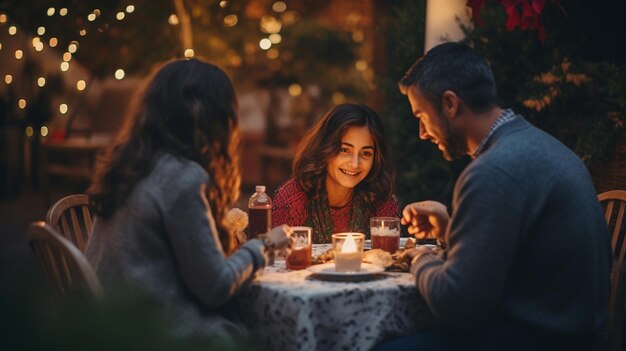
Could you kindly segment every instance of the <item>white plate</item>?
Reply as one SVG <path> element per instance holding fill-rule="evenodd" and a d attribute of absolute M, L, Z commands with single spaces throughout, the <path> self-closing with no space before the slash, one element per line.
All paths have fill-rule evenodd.
<path fill-rule="evenodd" d="M 360 271 L 335 271 L 335 262 L 316 265 L 314 265 L 307 268 L 307 270 L 315 274 L 326 277 L 331 278 L 337 279 L 346 278 L 350 279 L 353 278 L 367 278 L 379 273 L 384 272 L 384 268 L 370 264 L 366 263 L 362 263 Z"/>

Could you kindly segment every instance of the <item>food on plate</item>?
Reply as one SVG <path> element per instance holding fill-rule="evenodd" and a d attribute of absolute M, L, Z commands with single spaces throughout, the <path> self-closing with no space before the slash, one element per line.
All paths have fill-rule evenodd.
<path fill-rule="evenodd" d="M 312 262 L 312 264 L 321 264 L 325 263 L 332 262 L 334 258 L 333 250 L 332 246 L 330 249 L 314 258 Z"/>
<path fill-rule="evenodd" d="M 377 266 L 385 268 L 390 266 L 394 261 L 391 254 L 385 250 L 379 249 L 373 249 L 364 252 L 363 262 L 370 263 Z"/>

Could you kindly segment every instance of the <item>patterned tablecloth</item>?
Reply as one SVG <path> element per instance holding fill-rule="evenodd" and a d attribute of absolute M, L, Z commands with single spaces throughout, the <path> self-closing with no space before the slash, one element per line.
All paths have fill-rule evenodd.
<path fill-rule="evenodd" d="M 283 260 L 277 260 L 273 266 L 268 266 L 241 295 L 239 300 L 252 330 L 259 334 L 266 347 L 272 350 L 368 350 L 384 339 L 414 333 L 432 324 L 433 318 L 415 286 L 413 277 L 408 273 L 385 272 L 365 281 L 326 281 L 318 279 L 307 270 L 297 271 L 288 271 Z M 327 249 L 329 245 L 314 245 L 314 256 Z"/>

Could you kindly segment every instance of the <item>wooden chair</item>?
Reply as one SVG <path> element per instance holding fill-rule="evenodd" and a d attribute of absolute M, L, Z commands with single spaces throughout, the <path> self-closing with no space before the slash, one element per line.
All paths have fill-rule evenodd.
<path fill-rule="evenodd" d="M 92 222 L 88 196 L 84 194 L 77 194 L 75 195 L 70 195 L 59 200 L 51 206 L 46 216 L 46 222 L 76 246 L 80 251 L 84 253 L 86 248 L 86 244 L 91 230 Z"/>
<path fill-rule="evenodd" d="M 99 299 L 103 296 L 103 290 L 100 281 L 93 268 L 82 253 L 70 242 L 59 234 L 50 226 L 41 221 L 32 223 L 27 230 L 28 241 L 32 250 L 37 257 L 52 288 L 55 301 L 59 304 L 71 298 L 84 297 L 88 298 Z"/>
<path fill-rule="evenodd" d="M 610 350 L 621 350 L 624 310 L 626 299 L 626 270 L 624 266 L 624 261 L 626 250 L 625 236 L 626 228 L 625 222 L 626 198 L 626 191 L 620 190 L 613 190 L 599 194 L 598 199 L 602 204 L 605 211 L 605 216 L 611 235 L 611 246 L 613 253 L 613 262 L 611 274 L 611 288 L 609 304 L 609 319 L 607 325 L 608 339 Z"/>

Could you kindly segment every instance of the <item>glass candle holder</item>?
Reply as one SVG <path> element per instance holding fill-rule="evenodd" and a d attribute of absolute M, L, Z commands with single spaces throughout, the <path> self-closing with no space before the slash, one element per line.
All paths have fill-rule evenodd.
<path fill-rule="evenodd" d="M 365 235 L 361 233 L 338 233 L 332 235 L 332 244 L 336 271 L 344 271 L 342 272 L 356 271 L 360 271 L 363 255 L 363 251 L 365 239 Z"/>

